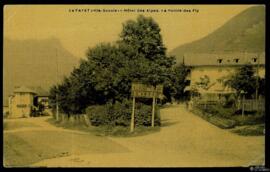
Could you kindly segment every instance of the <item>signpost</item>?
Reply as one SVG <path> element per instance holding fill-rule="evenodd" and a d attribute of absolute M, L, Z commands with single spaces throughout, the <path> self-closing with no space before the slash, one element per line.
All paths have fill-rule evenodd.
<path fill-rule="evenodd" d="M 153 96 L 152 110 L 152 116 L 151 127 L 154 127 L 154 121 L 155 107 L 155 96 Z"/>
<path fill-rule="evenodd" d="M 131 125 L 130 128 L 131 126 L 130 131 L 133 132 L 134 130 L 134 125 L 135 111 L 135 97 L 133 97 L 133 101 L 132 110 L 131 123 Z"/>
<path fill-rule="evenodd" d="M 156 100 L 157 98 L 162 99 L 163 99 L 164 95 L 163 94 L 163 86 L 161 85 L 157 85 L 156 87 L 142 84 L 136 83 L 132 83 L 132 89 L 131 93 L 133 98 L 133 103 L 131 121 L 131 125 L 130 132 L 132 132 L 134 131 L 134 127 L 135 109 L 135 99 L 136 97 L 147 98 L 153 98 L 152 109 L 152 117 L 151 126 L 154 127 L 154 122 L 155 106 Z"/>

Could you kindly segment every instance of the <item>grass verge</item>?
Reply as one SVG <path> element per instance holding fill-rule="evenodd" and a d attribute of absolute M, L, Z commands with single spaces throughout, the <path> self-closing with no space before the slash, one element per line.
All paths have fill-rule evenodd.
<path fill-rule="evenodd" d="M 207 113 L 204 112 L 199 109 L 193 109 L 192 112 L 197 115 L 216 126 L 223 129 L 227 129 L 231 132 L 239 135 L 246 136 L 260 136 L 264 135 L 265 124 L 263 124 L 261 119 L 259 117 L 255 116 L 243 116 L 245 117 L 239 116 L 234 116 L 230 119 L 224 118 Z"/>
<path fill-rule="evenodd" d="M 230 131 L 239 135 L 246 136 L 262 136 L 266 133 L 264 133 L 265 129 L 265 124 L 258 124 L 256 125 L 241 126 L 230 130 Z"/>
<path fill-rule="evenodd" d="M 68 121 L 62 122 L 57 122 L 52 118 L 47 120 L 47 121 L 53 125 L 67 129 L 70 129 L 79 131 L 90 132 L 95 135 L 98 136 L 103 136 L 122 137 L 129 137 L 140 136 L 149 134 L 157 132 L 161 131 L 159 126 L 153 127 L 155 128 L 143 126 L 136 126 L 134 130 L 135 131 L 131 133 L 129 127 L 119 126 L 110 126 L 106 125 L 96 126 L 87 126 L 85 125 L 72 123 Z"/>
<path fill-rule="evenodd" d="M 234 128 L 236 124 L 236 122 L 234 120 L 223 118 L 209 114 L 205 113 L 198 109 L 193 109 L 192 112 L 197 115 L 209 122 L 218 127 L 223 129 L 227 129 Z"/>

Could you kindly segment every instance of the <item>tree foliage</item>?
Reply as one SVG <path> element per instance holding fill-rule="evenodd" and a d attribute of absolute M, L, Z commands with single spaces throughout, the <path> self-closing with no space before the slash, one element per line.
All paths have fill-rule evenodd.
<path fill-rule="evenodd" d="M 255 75 L 255 71 L 253 67 L 250 65 L 245 65 L 241 67 L 236 71 L 236 72 L 228 77 L 224 82 L 225 85 L 235 89 L 236 90 L 238 95 L 240 95 L 241 91 L 244 91 L 248 97 L 251 97 L 255 92 L 257 87 L 259 90 L 259 94 L 264 94 L 264 79 L 262 79 Z"/>
<path fill-rule="evenodd" d="M 190 80 L 186 80 L 186 78 L 190 71 L 190 68 L 186 66 L 183 64 L 178 64 L 180 65 L 176 65 L 174 69 L 174 80 L 172 80 L 172 84 L 174 84 L 174 88 L 175 88 L 173 97 L 177 100 L 180 100 L 184 98 L 187 98 L 187 95 L 185 94 L 185 90 L 184 90 L 187 85 L 189 85 Z"/>
<path fill-rule="evenodd" d="M 207 75 L 203 75 L 205 76 L 199 78 L 201 79 L 197 82 L 195 82 L 195 85 L 199 88 L 201 88 L 207 90 L 209 88 L 210 80 L 209 76 Z"/>
<path fill-rule="evenodd" d="M 150 17 L 138 16 L 137 20 L 131 20 L 124 23 L 122 31 L 119 36 L 119 40 L 114 43 L 102 43 L 88 49 L 86 55 L 87 59 L 82 61 L 79 67 L 74 69 L 70 76 L 64 79 L 62 83 L 51 88 L 51 102 L 54 108 L 55 107 L 56 99 L 58 99 L 60 110 L 68 114 L 71 113 L 80 113 L 84 112 L 87 106 L 97 104 L 104 104 L 110 102 L 114 104 L 117 101 L 123 102 L 122 101 L 130 98 L 131 86 L 131 82 L 140 82 L 146 84 L 155 86 L 159 84 L 164 84 L 164 93 L 168 100 L 170 100 L 173 92 L 175 89 L 173 83 L 175 80 L 176 73 L 172 67 L 175 63 L 175 58 L 166 56 L 166 49 L 163 43 L 158 24 Z M 183 88 L 178 88 L 176 89 L 180 90 Z"/>

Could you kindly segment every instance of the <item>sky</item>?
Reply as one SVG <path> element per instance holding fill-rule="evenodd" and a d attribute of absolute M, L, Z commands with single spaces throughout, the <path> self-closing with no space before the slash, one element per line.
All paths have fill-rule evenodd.
<path fill-rule="evenodd" d="M 122 29 L 122 24 L 129 19 L 134 20 L 140 14 L 147 16 L 151 16 L 159 25 L 161 29 L 161 34 L 165 45 L 169 51 L 178 46 L 202 38 L 215 30 L 227 22 L 231 18 L 253 5 L 6 5 L 4 8 L 4 37 L 17 40 L 32 39 L 42 39 L 55 38 L 59 39 L 63 46 L 66 49 L 77 57 L 84 58 L 88 47 L 92 47 L 101 42 L 112 42 L 117 40 Z M 78 12 L 79 9 L 83 9 L 84 11 Z"/>

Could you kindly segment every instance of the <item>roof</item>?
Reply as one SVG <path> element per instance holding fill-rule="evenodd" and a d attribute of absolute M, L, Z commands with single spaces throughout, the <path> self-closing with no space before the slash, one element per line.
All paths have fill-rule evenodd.
<path fill-rule="evenodd" d="M 234 66 L 247 64 L 258 65 L 264 65 L 265 63 L 265 53 L 188 53 L 184 55 L 184 61 L 185 65 L 190 66 L 217 66 L 232 65 Z M 254 59 L 255 58 L 258 60 L 254 61 Z"/>
<path fill-rule="evenodd" d="M 19 87 L 18 87 L 14 89 L 14 93 L 31 93 L 35 94 L 37 93 L 33 90 L 25 86 L 21 86 Z"/>
<path fill-rule="evenodd" d="M 49 96 L 49 92 L 44 89 L 43 88 L 39 86 L 40 87 L 31 87 L 34 91 L 35 89 L 35 91 L 37 94 L 37 96 L 47 96 L 45 97 Z"/>
<path fill-rule="evenodd" d="M 49 93 L 41 87 L 31 87 L 21 86 L 17 88 L 15 88 L 14 93 L 33 93 L 37 95 L 38 96 L 49 96 Z"/>

